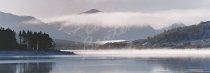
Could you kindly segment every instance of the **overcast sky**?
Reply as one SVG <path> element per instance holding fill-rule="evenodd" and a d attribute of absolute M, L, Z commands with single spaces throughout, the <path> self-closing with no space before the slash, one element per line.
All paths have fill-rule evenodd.
<path fill-rule="evenodd" d="M 34 16 L 40 19 L 48 19 L 53 20 L 53 19 L 62 21 L 63 20 L 69 20 L 69 18 L 75 21 L 69 21 L 68 25 L 69 24 L 82 23 L 82 24 L 87 23 L 94 23 L 96 22 L 90 20 L 96 20 L 97 18 L 97 22 L 107 24 L 105 23 L 110 23 L 110 25 L 115 24 L 122 24 L 123 22 L 127 24 L 150 24 L 155 26 L 156 27 L 177 22 L 183 22 L 189 24 L 193 24 L 197 22 L 208 20 L 210 17 L 210 0 L 0 0 L 0 11 L 11 13 L 19 15 L 25 15 Z M 96 9 L 100 10 L 104 12 L 110 12 L 107 14 L 100 14 L 89 16 L 85 16 L 81 15 L 77 16 L 71 16 L 74 14 L 80 13 L 91 9 Z M 119 20 L 113 21 L 109 21 L 107 20 L 112 18 L 113 19 L 117 19 Z M 85 21 L 83 22 L 79 19 L 84 18 Z M 106 16 L 106 18 L 99 18 L 102 16 Z M 132 23 L 127 21 L 131 21 L 129 20 L 133 20 Z M 140 23 L 138 19 L 142 19 Z M 122 19 L 119 18 L 125 17 Z"/>
<path fill-rule="evenodd" d="M 151 12 L 167 10 L 176 9 L 210 9 L 210 0 L 0 0 L 0 11 L 12 13 L 22 15 L 29 15 L 41 18 L 53 17 L 58 16 L 70 14 L 74 13 L 78 13 L 91 9 L 98 9 L 102 11 L 109 12 Z"/>

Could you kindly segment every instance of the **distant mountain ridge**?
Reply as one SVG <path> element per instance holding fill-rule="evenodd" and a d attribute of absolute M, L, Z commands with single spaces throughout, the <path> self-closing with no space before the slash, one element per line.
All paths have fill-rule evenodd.
<path fill-rule="evenodd" d="M 3 25 L 8 25 L 19 24 L 25 21 L 27 21 L 35 19 L 34 17 L 28 16 L 19 16 L 12 14 L 8 13 L 0 12 L 0 24 Z"/>
<path fill-rule="evenodd" d="M 94 42 L 98 41 L 115 40 L 127 40 L 129 41 L 139 39 L 144 39 L 148 37 L 151 37 L 158 34 L 160 33 L 152 27 L 148 25 L 149 26 L 139 26 L 121 27 L 105 27 L 99 26 L 92 24 L 94 25 L 89 24 L 80 26 L 81 25 L 71 25 L 71 24 L 67 26 L 63 27 L 62 26 L 63 22 L 54 22 L 49 24 L 53 27 L 62 31 L 69 34 L 71 38 L 72 41 L 85 42 Z M 92 9 L 81 13 L 79 14 L 90 14 L 102 12 L 102 11 L 96 9 Z"/>
<path fill-rule="evenodd" d="M 182 27 L 175 28 L 164 32 L 160 34 L 150 38 L 146 39 L 146 42 L 144 39 L 144 42 L 140 43 L 137 42 L 138 46 L 143 47 L 151 47 L 149 48 L 153 47 L 157 48 L 158 47 L 165 47 L 182 48 L 199 48 L 210 47 L 210 21 L 205 21 L 207 22 L 202 22 L 196 25 L 194 25 Z"/>
<path fill-rule="evenodd" d="M 145 39 L 149 37 L 152 37 L 160 33 L 166 31 L 164 30 L 168 30 L 179 27 L 184 27 L 185 25 L 181 23 L 176 23 L 164 28 L 157 30 L 159 29 L 155 29 L 149 25 L 145 26 L 138 26 L 120 27 L 104 27 L 95 25 L 87 24 L 82 25 L 82 26 L 74 24 L 73 25 L 71 24 L 64 26 L 66 27 L 62 27 L 62 24 L 66 23 L 65 22 L 65 21 L 61 22 L 56 22 L 50 23 L 50 26 L 54 27 L 55 29 L 59 29 L 61 31 L 69 34 L 71 38 L 72 41 L 85 42 L 95 42 L 99 41 L 114 40 L 124 40 L 131 41 L 139 39 Z M 81 14 L 87 14 L 85 15 L 96 13 L 102 12 L 102 11 L 95 9 L 90 9 L 90 10 L 80 13 Z"/>
<path fill-rule="evenodd" d="M 186 25 L 182 23 L 175 23 L 167 27 L 162 28 L 158 31 L 162 32 L 176 28 L 183 27 L 187 26 Z"/>
<path fill-rule="evenodd" d="M 53 28 L 46 23 L 45 23 L 40 20 L 39 20 L 34 17 L 30 16 L 20 16 L 8 13 L 0 12 L 0 27 L 9 28 L 13 29 L 17 32 L 19 32 L 21 30 L 30 30 L 35 32 L 39 32 L 40 31 L 48 33 L 53 39 L 66 39 L 66 40 L 70 39 L 68 35 L 69 34 L 63 33 L 65 32 L 57 31 L 59 30 Z"/>
<path fill-rule="evenodd" d="M 154 29 L 150 26 L 146 26 L 136 27 L 137 26 L 129 27 L 121 27 L 117 28 L 113 27 L 104 27 L 92 25 L 81 26 L 72 25 L 68 26 L 62 27 L 62 29 L 58 28 L 56 29 L 61 29 L 59 30 L 67 33 L 70 35 L 72 41 L 85 42 L 94 42 L 98 41 L 113 40 L 127 40 L 129 41 L 139 39 L 144 39 L 148 37 L 151 37 L 158 34 L 159 32 Z"/>
<path fill-rule="evenodd" d="M 57 43 L 62 46 L 64 45 L 75 44 L 74 40 L 75 41 L 80 42 L 84 42 L 88 43 L 91 42 L 91 43 L 99 41 L 114 40 L 121 40 L 132 41 L 138 39 L 146 39 L 150 37 L 152 37 L 160 33 L 162 33 L 161 32 L 148 25 L 149 26 L 140 26 L 121 27 L 115 28 L 117 27 L 105 27 L 93 25 L 88 24 L 83 26 L 71 25 L 66 26 L 61 28 L 63 22 L 46 23 L 45 23 L 38 19 L 34 17 L 30 16 L 20 16 L 8 13 L 0 12 L 0 27 L 9 28 L 13 29 L 17 32 L 21 30 L 29 30 L 37 32 L 41 31 L 44 32 L 48 33 L 53 39 L 57 39 Z M 173 24 L 170 28 L 170 26 L 166 28 L 168 30 L 181 27 L 182 28 L 186 27 L 185 26 L 180 24 Z M 102 11 L 96 9 L 92 9 L 82 13 L 88 14 L 102 12 Z M 76 45 L 80 45 L 79 46 L 84 43 L 80 43 Z M 69 44 L 64 44 L 67 43 Z"/>
<path fill-rule="evenodd" d="M 96 9 L 93 9 L 86 11 L 79 14 L 89 14 L 103 12 L 101 11 Z"/>

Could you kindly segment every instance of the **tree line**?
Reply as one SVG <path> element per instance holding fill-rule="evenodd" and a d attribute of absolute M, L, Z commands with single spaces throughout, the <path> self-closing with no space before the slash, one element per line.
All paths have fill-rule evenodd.
<path fill-rule="evenodd" d="M 11 50 L 17 47 L 18 47 L 17 43 L 18 44 L 16 41 L 16 34 L 13 30 L 9 29 L 0 28 L 0 49 L 3 50 Z"/>
<path fill-rule="evenodd" d="M 49 34 L 41 32 L 40 30 L 40 32 L 36 32 L 28 31 L 23 30 L 18 33 L 18 36 L 15 31 L 8 28 L 7 29 L 3 28 L 0 28 L 0 50 L 37 50 L 35 51 L 49 49 L 54 47 L 55 45 L 52 38 L 49 35 Z"/>

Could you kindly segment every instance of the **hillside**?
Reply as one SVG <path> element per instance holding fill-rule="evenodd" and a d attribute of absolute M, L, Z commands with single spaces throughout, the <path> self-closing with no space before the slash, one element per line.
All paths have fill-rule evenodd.
<path fill-rule="evenodd" d="M 55 45 L 56 43 L 55 49 L 62 50 L 66 50 L 66 49 L 70 50 L 71 48 L 71 50 L 76 49 L 82 49 L 84 46 L 84 44 L 79 42 L 77 42 L 66 40 L 58 39 L 54 39 Z"/>
<path fill-rule="evenodd" d="M 160 34 L 153 37 L 149 38 L 144 42 L 143 43 L 140 41 L 134 43 L 137 45 L 139 46 L 137 47 L 164 47 L 181 48 L 185 48 L 185 47 L 189 48 L 189 47 L 193 48 L 197 48 L 210 47 L 210 21 L 206 21 L 208 22 L 202 22 L 196 25 L 194 25 L 182 27 L 175 28 L 164 32 Z M 140 42 L 142 43 L 138 43 L 139 42 Z"/>
<path fill-rule="evenodd" d="M 16 15 L 9 13 L 0 12 L 0 27 L 9 28 L 13 29 L 14 31 L 19 32 L 21 30 L 29 30 L 38 32 L 40 31 L 44 32 L 49 33 L 50 37 L 51 35 L 53 39 L 66 39 L 66 40 L 70 39 L 68 34 L 67 34 L 56 29 L 51 26 L 50 26 L 46 23 L 45 23 L 38 19 L 34 17 L 30 16 L 22 16 Z"/>
<path fill-rule="evenodd" d="M 90 9 L 90 10 L 80 13 L 81 14 L 89 14 L 102 12 L 102 11 L 95 9 Z"/>
<path fill-rule="evenodd" d="M 66 24 L 67 21 L 61 21 L 63 22 L 56 21 L 54 22 L 49 23 L 51 27 L 55 27 L 54 28 L 66 33 L 68 33 L 71 41 L 84 42 L 94 42 L 98 41 L 115 40 L 125 40 L 132 41 L 138 39 L 146 39 L 147 37 L 151 37 L 156 35 L 159 34 L 159 31 L 155 29 L 151 26 L 147 25 L 143 26 L 133 26 L 115 27 L 108 27 L 100 26 L 92 24 L 88 24 L 88 23 L 83 25 L 77 24 Z M 90 15 L 99 13 L 104 11 L 102 11 L 95 9 L 91 9 L 87 11 L 75 15 Z M 65 25 L 65 27 L 62 26 Z M 103 18 L 102 16 L 101 18 Z"/>

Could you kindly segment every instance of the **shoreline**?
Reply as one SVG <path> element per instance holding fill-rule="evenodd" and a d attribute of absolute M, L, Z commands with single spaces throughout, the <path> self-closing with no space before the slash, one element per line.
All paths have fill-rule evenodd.
<path fill-rule="evenodd" d="M 0 56 L 46 56 L 59 55 L 77 55 L 73 52 L 69 52 L 61 51 L 34 51 L 28 50 L 30 51 L 0 51 Z"/>

